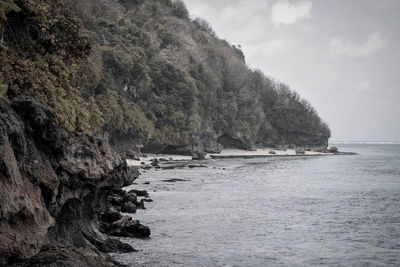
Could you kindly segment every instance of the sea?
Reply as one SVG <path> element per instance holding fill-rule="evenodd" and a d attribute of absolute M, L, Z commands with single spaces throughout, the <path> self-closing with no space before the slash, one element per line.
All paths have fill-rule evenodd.
<path fill-rule="evenodd" d="M 164 170 L 152 169 L 144 172 L 131 188 L 147 190 L 154 202 L 146 203 L 146 209 L 130 215 L 151 228 L 151 237 L 147 239 L 120 238 L 139 251 L 126 254 L 112 254 L 113 258 L 129 266 L 339 266 L 400 266 L 400 143 L 339 143 L 334 145 L 341 151 L 356 152 L 358 155 L 315 156 L 309 157 L 275 157 L 263 158 L 206 160 L 195 163 L 205 167 Z"/>

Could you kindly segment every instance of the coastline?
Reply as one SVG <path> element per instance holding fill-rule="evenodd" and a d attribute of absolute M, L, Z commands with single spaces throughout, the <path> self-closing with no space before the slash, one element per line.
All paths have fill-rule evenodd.
<path fill-rule="evenodd" d="M 260 158 L 283 157 L 301 157 L 324 156 L 347 155 L 355 155 L 358 153 L 350 152 L 328 152 L 308 151 L 304 150 L 299 153 L 294 149 L 281 150 L 269 148 L 263 148 L 261 149 L 252 150 L 232 149 L 225 149 L 218 153 L 209 153 L 204 156 L 204 160 L 211 159 L 243 158 Z M 147 154 L 147 155 L 140 157 L 137 159 L 126 159 L 128 165 L 130 166 L 141 167 L 139 166 L 145 167 L 153 164 L 153 160 L 156 159 L 159 163 L 166 162 L 189 162 L 193 160 L 191 156 L 180 155 L 172 154 Z"/>
<path fill-rule="evenodd" d="M 389 221 L 376 212 L 376 217 L 364 219 L 374 211 L 382 210 L 386 203 L 395 208 L 397 197 L 393 181 L 397 181 L 395 172 L 387 172 L 387 161 L 381 161 L 381 165 L 376 169 L 382 171 L 385 183 L 380 182 L 381 178 L 370 165 L 371 159 L 379 159 L 385 151 L 378 151 L 370 147 L 368 151 L 350 147 L 346 149 L 339 147 L 346 151 L 358 151 L 360 156 L 344 157 L 291 158 L 287 160 L 278 158 L 208 160 L 199 162 L 209 168 L 191 170 L 187 168 L 171 170 L 164 172 L 153 168 L 144 172 L 134 187 L 141 187 L 148 191 L 154 202 L 148 204 L 146 211 L 141 211 L 133 217 L 149 224 L 153 231 L 151 239 L 141 240 L 122 239 L 140 249 L 139 253 L 112 254 L 113 259 L 127 265 L 134 263 L 140 266 L 166 266 L 183 265 L 187 266 L 210 265 L 209 259 L 231 265 L 242 260 L 254 266 L 271 265 L 293 265 L 301 259 L 305 266 L 317 262 L 327 266 L 336 263 L 358 263 L 360 254 L 366 255 L 371 251 L 370 238 L 371 234 L 380 234 L 384 226 L 395 225 L 395 220 Z M 312 251 L 301 247 L 302 242 L 317 242 L 319 247 L 330 246 L 324 252 L 327 257 L 322 259 Z M 368 231 L 361 241 L 357 226 L 363 218 L 361 224 L 374 230 Z M 381 263 L 387 256 L 378 254 L 382 248 L 377 243 L 373 252 Z M 337 244 L 350 251 L 344 259 L 341 251 L 332 253 L 330 249 L 337 248 Z M 348 225 L 348 221 L 355 218 L 354 226 L 343 232 L 341 225 Z M 371 213 L 363 213 L 366 202 L 372 204 Z M 381 195 L 377 198 L 371 194 L 370 184 L 373 177 L 373 192 Z M 392 258 L 397 259 L 394 249 L 387 248 Z M 389 209 L 385 209 L 393 219 L 398 216 Z M 398 238 L 387 233 L 386 237 L 393 242 Z M 296 253 L 294 258 L 287 258 L 284 253 Z M 253 252 L 256 247 L 262 247 L 258 254 Z M 367 178 L 365 170 L 372 170 Z M 265 258 L 265 253 L 270 253 L 271 258 Z M 247 254 L 237 254 L 241 249 Z M 387 159 L 394 158 L 389 153 Z M 381 190 L 384 183 L 386 191 Z M 388 193 L 393 191 L 392 199 Z M 387 241 L 388 246 L 394 243 Z M 363 246 L 357 247 L 360 241 Z M 238 233 L 232 237 L 232 232 Z M 338 227 L 332 227 L 332 223 Z"/>

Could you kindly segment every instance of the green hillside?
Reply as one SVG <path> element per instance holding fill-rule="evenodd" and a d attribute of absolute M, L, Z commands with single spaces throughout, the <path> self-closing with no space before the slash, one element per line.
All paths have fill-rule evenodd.
<path fill-rule="evenodd" d="M 108 133 L 112 143 L 161 145 L 162 150 L 167 146 L 184 148 L 183 151 L 212 151 L 220 149 L 219 139 L 225 146 L 231 143 L 222 140 L 239 141 L 249 148 L 254 145 L 275 146 L 282 145 L 317 146 L 326 145 L 330 135 L 329 129 L 311 106 L 285 85 L 274 81 L 246 65 L 244 56 L 240 48 L 218 38 L 208 23 L 200 19 L 191 20 L 183 3 L 179 1 L 163 0 L 93 0 L 81 1 L 77 0 L 53 1 L 26 0 L 14 2 L 23 10 L 17 13 L 12 11 L 7 14 L 7 21 L 2 20 L 2 46 L 0 58 L 0 67 L 9 84 L 8 99 L 20 94 L 31 94 L 54 110 L 58 122 L 73 130 L 95 133 Z"/>

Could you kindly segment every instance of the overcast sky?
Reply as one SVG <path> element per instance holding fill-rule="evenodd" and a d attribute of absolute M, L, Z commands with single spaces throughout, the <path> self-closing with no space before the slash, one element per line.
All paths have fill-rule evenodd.
<path fill-rule="evenodd" d="M 332 131 L 332 140 L 341 141 L 400 141 L 400 0 L 219 0 L 184 0 L 193 18 L 202 17 L 210 23 L 219 37 L 227 40 L 232 44 L 241 44 L 247 63 L 253 68 L 260 69 L 268 76 L 288 85 L 314 106 L 320 115 L 329 125 Z"/>

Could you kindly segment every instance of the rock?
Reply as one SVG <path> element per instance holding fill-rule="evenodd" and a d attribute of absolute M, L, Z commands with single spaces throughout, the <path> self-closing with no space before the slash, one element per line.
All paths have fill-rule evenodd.
<path fill-rule="evenodd" d="M 167 179 L 163 180 L 163 182 L 167 182 L 171 183 L 176 182 L 181 182 L 188 181 L 190 180 L 181 179 L 173 178 L 171 179 Z"/>
<path fill-rule="evenodd" d="M 118 240 L 109 238 L 103 242 L 99 242 L 96 246 L 96 247 L 100 252 L 107 253 L 125 253 L 134 252 L 138 251 L 136 250 L 131 246 Z M 94 242 L 91 241 L 92 245 Z"/>
<path fill-rule="evenodd" d="M 158 166 L 159 162 L 160 161 L 156 158 L 155 158 L 151 160 L 151 165 L 154 166 Z"/>
<path fill-rule="evenodd" d="M 137 195 L 134 193 L 127 193 L 123 198 L 123 202 L 131 202 L 135 203 L 137 200 Z"/>
<path fill-rule="evenodd" d="M 128 194 L 131 193 L 132 193 L 136 194 L 136 196 L 143 197 L 149 197 L 149 195 L 147 191 L 145 190 L 139 190 L 133 189 L 129 191 Z"/>
<path fill-rule="evenodd" d="M 126 191 L 120 188 L 118 189 L 113 189 L 112 191 L 114 194 L 115 195 L 122 197 L 124 197 L 127 193 Z"/>
<path fill-rule="evenodd" d="M 339 151 L 337 147 L 330 147 L 329 152 L 332 153 L 339 153 Z"/>
<path fill-rule="evenodd" d="M 129 213 L 136 213 L 137 208 L 135 204 L 131 202 L 125 202 L 127 203 L 123 203 L 121 207 L 122 212 Z"/>
<path fill-rule="evenodd" d="M 125 156 L 126 158 L 135 160 L 140 161 L 140 157 L 139 156 L 140 152 L 132 150 L 128 150 L 130 151 L 125 152 Z"/>
<path fill-rule="evenodd" d="M 190 164 L 189 163 L 188 168 L 207 168 L 207 166 L 205 165 L 200 165 Z"/>
<path fill-rule="evenodd" d="M 190 156 L 191 154 L 191 150 L 189 145 L 187 144 L 180 144 L 178 145 L 167 145 L 161 152 L 161 154 L 178 155 L 185 155 Z"/>
<path fill-rule="evenodd" d="M 102 221 L 108 223 L 112 223 L 121 219 L 121 214 L 113 207 L 111 207 L 105 212 L 101 214 L 100 219 Z"/>
<path fill-rule="evenodd" d="M 102 226 L 102 230 L 106 233 L 112 236 L 122 237 L 143 238 L 149 237 L 151 233 L 149 228 L 148 227 L 141 224 L 140 223 L 140 222 L 136 220 L 132 220 L 132 218 L 127 216 L 123 216 L 121 219 L 111 224 L 103 224 Z"/>
<path fill-rule="evenodd" d="M 87 237 L 91 244 L 93 244 L 100 252 L 105 253 L 125 253 L 132 252 L 136 251 L 133 247 L 127 244 L 115 239 L 109 238 L 107 236 L 103 235 L 104 238 L 93 238 L 92 236 L 84 235 Z"/>
<path fill-rule="evenodd" d="M 297 155 L 304 155 L 306 152 L 304 148 L 296 148 L 295 152 L 296 152 Z"/>
<path fill-rule="evenodd" d="M 115 194 L 108 196 L 108 198 L 107 199 L 110 204 L 117 206 L 121 206 L 121 205 L 123 202 L 123 197 Z"/>
<path fill-rule="evenodd" d="M 137 208 L 138 209 L 146 209 L 144 203 L 145 202 L 144 199 L 141 199 L 140 202 L 136 202 L 135 204 Z"/>
<path fill-rule="evenodd" d="M 105 237 L 97 229 L 100 216 L 110 222 L 118 218 L 115 210 L 107 210 L 107 198 L 111 195 L 111 200 L 118 205 L 121 196 L 114 195 L 113 190 L 120 190 L 124 182 L 129 179 L 130 171 L 125 160 L 111 149 L 106 139 L 72 131 L 57 124 L 51 111 L 31 97 L 14 97 L 9 108 L 0 107 L 0 199 L 8 202 L 2 201 L 0 207 L 0 266 L 14 263 L 18 266 L 111 266 L 98 251 L 101 246 L 107 246 Z M 109 216 L 104 216 L 107 211 Z"/>
<path fill-rule="evenodd" d="M 174 169 L 177 167 L 175 166 L 165 166 L 161 168 L 163 169 L 161 170 L 169 170 Z"/>
<path fill-rule="evenodd" d="M 120 265 L 107 257 L 101 256 L 88 249 L 82 248 L 76 248 L 72 246 L 68 245 L 54 244 L 49 244 L 44 246 L 43 246 L 38 254 L 31 258 L 22 262 L 17 262 L 17 266 L 28 267 L 37 267 L 48 266 L 67 267 L 74 266 L 81 267 L 88 266 L 111 267 L 115 267 Z"/>
<path fill-rule="evenodd" d="M 218 137 L 218 143 L 223 144 L 221 145 L 225 148 L 233 148 L 246 150 L 250 150 L 252 149 L 252 145 L 248 142 L 243 139 L 244 138 L 237 137 L 233 137 L 230 135 L 225 133 Z"/>
<path fill-rule="evenodd" d="M 274 150 L 270 150 L 269 153 L 270 154 L 272 155 L 276 155 L 276 152 Z"/>
<path fill-rule="evenodd" d="M 124 180 L 123 181 L 123 185 L 121 186 L 128 186 L 132 184 L 139 176 L 140 175 L 139 168 L 135 166 L 132 166 L 127 168 L 127 173 Z"/>
<path fill-rule="evenodd" d="M 194 152 L 192 156 L 192 160 L 204 160 L 207 154 L 208 153 L 200 152 Z"/>

